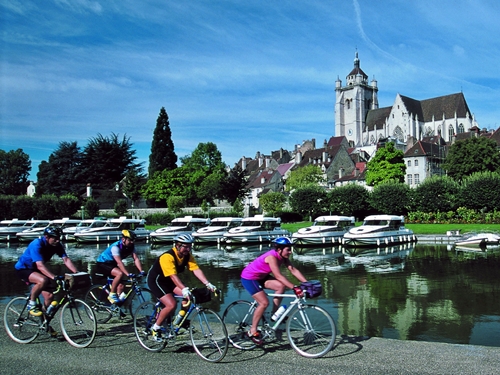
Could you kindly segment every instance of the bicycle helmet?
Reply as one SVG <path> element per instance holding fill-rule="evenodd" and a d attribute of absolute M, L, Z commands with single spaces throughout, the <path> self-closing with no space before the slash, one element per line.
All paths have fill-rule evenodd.
<path fill-rule="evenodd" d="M 288 237 L 280 237 L 275 239 L 271 242 L 273 243 L 278 247 L 284 248 L 282 247 L 292 246 L 292 242 L 291 241 Z"/>
<path fill-rule="evenodd" d="M 46 227 L 44 230 L 44 235 L 47 235 L 48 237 L 52 237 L 60 239 L 60 238 L 62 235 L 63 234 L 61 229 L 58 227 Z"/>
<path fill-rule="evenodd" d="M 188 233 L 183 233 L 178 235 L 174 238 L 174 242 L 178 242 L 183 243 L 190 244 L 194 243 L 194 239 L 192 235 Z"/>
<path fill-rule="evenodd" d="M 126 230 L 122 230 L 122 234 L 124 238 L 128 238 L 132 240 L 134 240 L 138 237 L 137 236 L 134 231 L 125 229 Z"/>

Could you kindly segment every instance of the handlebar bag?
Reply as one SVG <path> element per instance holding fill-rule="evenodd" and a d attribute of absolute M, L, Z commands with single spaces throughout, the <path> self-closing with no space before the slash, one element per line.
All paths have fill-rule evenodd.
<path fill-rule="evenodd" d="M 211 300 L 211 293 L 209 289 L 205 287 L 201 288 L 195 288 L 191 291 L 194 296 L 197 304 L 201 303 L 208 302 Z"/>
<path fill-rule="evenodd" d="M 320 296 L 322 293 L 322 286 L 319 280 L 311 280 L 306 282 L 302 282 L 300 286 L 305 292 L 307 297 L 310 298 L 314 298 Z"/>
<path fill-rule="evenodd" d="M 88 288 L 92 285 L 92 280 L 90 274 L 83 272 L 80 272 L 76 273 L 71 273 L 73 274 L 67 273 L 65 275 L 65 280 L 68 284 L 70 290 L 76 290 Z"/>

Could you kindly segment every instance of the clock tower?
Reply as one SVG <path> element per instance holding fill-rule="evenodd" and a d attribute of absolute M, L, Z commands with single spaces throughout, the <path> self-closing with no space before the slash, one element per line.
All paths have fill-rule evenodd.
<path fill-rule="evenodd" d="M 354 69 L 346 76 L 346 86 L 342 87 L 342 80 L 336 79 L 335 128 L 335 136 L 345 136 L 352 147 L 363 145 L 363 133 L 365 126 L 366 116 L 369 109 L 378 109 L 377 86 L 377 82 L 374 78 L 368 85 L 368 76 L 361 70 L 358 55 L 356 51 L 354 62 Z"/>

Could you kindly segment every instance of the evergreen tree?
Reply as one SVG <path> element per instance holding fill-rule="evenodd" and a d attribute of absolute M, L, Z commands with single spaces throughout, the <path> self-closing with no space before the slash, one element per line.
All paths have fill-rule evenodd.
<path fill-rule="evenodd" d="M 171 170 L 176 168 L 177 156 L 174 151 L 174 145 L 171 138 L 171 133 L 168 116 L 164 107 L 162 107 L 159 114 L 153 135 L 153 139 L 151 149 L 151 153 L 149 159 L 149 169 L 148 167 L 149 178 L 153 178 L 155 171 Z"/>

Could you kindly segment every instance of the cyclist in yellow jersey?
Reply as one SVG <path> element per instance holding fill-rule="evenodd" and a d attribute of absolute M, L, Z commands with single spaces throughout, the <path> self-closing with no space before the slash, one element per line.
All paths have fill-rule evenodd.
<path fill-rule="evenodd" d="M 153 340 L 162 341 L 160 329 L 163 322 L 175 310 L 176 302 L 174 295 L 180 295 L 189 300 L 191 296 L 190 290 L 181 280 L 179 276 L 186 268 L 194 274 L 211 292 L 215 292 L 216 287 L 208 281 L 202 270 L 199 267 L 191 253 L 192 246 L 194 242 L 194 238 L 189 234 L 180 234 L 174 238 L 174 245 L 172 249 L 160 255 L 151 267 L 148 273 L 147 283 L 151 291 L 165 306 L 161 311 L 152 329 Z"/>

